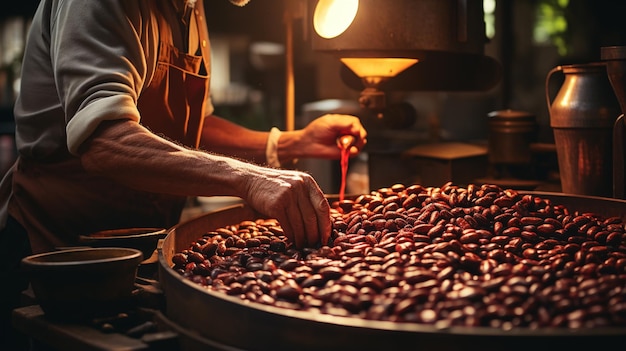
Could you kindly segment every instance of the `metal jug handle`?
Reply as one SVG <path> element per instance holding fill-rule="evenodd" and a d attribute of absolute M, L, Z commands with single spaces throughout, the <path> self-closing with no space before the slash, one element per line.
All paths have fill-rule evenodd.
<path fill-rule="evenodd" d="M 624 172 L 625 164 L 624 139 L 625 129 L 624 114 L 622 114 L 615 120 L 613 131 L 613 197 L 619 199 L 626 199 L 625 188 L 625 184 Z"/>
<path fill-rule="evenodd" d="M 549 71 L 546 77 L 545 86 L 545 91 L 547 106 L 549 110 L 553 101 L 551 101 L 549 91 L 549 86 L 550 80 L 553 74 L 555 73 L 563 70 L 563 67 L 559 65 L 555 67 Z"/>

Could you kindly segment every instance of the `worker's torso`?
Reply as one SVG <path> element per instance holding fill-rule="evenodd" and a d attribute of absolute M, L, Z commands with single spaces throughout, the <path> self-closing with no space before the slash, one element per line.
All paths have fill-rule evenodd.
<path fill-rule="evenodd" d="M 108 179 L 97 177 L 86 173 L 77 157 L 63 151 L 45 162 L 20 156 L 4 183 L 12 179 L 13 191 L 8 204 L 8 213 L 19 221 L 27 230 L 35 253 L 60 246 L 75 245 L 78 236 L 101 230 L 128 227 L 170 227 L 177 222 L 185 201 L 184 197 L 136 191 Z M 183 26 L 181 31 L 170 29 L 168 16 L 178 15 L 170 9 L 154 13 L 159 23 L 159 47 L 156 67 L 148 86 L 143 89 L 137 103 L 141 116 L 140 123 L 156 134 L 192 147 L 197 147 L 204 117 L 209 85 L 208 37 L 204 21 L 202 3 L 198 1 L 199 9 L 195 14 L 200 34 L 191 32 L 192 47 L 199 47 L 198 51 L 189 54 L 187 47 L 177 47 L 175 35 L 181 34 L 188 38 Z M 203 61 L 201 51 L 208 58 Z M 172 182 L 185 181 L 173 178 Z"/>

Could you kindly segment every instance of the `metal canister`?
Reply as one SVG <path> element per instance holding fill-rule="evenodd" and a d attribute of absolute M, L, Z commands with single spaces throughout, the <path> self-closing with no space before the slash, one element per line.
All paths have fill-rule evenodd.
<path fill-rule="evenodd" d="M 546 97 L 550 115 L 550 124 L 553 129 L 557 151 L 562 192 L 572 194 L 611 197 L 613 193 L 613 172 L 612 168 L 613 126 L 620 113 L 620 106 L 608 78 L 605 63 L 594 62 L 594 63 L 558 66 L 549 72 L 546 79 Z M 557 72 L 561 72 L 565 79 L 553 101 L 549 97 L 548 87 L 551 76 Z"/>
<path fill-rule="evenodd" d="M 531 156 L 530 144 L 534 140 L 537 129 L 537 125 L 535 115 L 527 112 L 508 109 L 490 112 L 488 115 L 488 125 L 489 129 L 488 142 L 488 152 L 490 164 L 527 164 L 531 162 Z"/>

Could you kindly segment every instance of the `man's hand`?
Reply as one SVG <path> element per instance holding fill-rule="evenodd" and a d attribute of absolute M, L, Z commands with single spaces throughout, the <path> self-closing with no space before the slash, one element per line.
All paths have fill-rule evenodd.
<path fill-rule="evenodd" d="M 326 198 L 313 178 L 306 173 L 295 171 L 260 168 L 262 171 L 247 178 L 247 195 L 245 199 L 252 208 L 269 217 L 277 219 L 280 223 L 286 237 L 298 248 L 311 247 L 322 244 L 327 244 L 331 230 L 330 207 Z"/>
<path fill-rule="evenodd" d="M 337 146 L 337 138 L 346 135 L 352 135 L 355 139 L 354 145 L 351 148 L 351 155 L 354 156 L 360 152 L 367 142 L 367 133 L 357 117 L 349 115 L 335 114 L 326 114 L 312 121 L 302 130 L 303 134 L 301 141 L 303 152 L 307 153 L 309 157 L 314 157 L 332 159 L 338 159 L 340 156 L 340 150 Z"/>

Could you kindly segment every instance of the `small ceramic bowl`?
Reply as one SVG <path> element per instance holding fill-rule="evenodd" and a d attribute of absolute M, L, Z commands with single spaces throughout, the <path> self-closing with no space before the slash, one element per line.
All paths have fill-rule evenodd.
<path fill-rule="evenodd" d="M 155 251 L 159 240 L 165 238 L 167 234 L 165 228 L 125 228 L 121 229 L 107 230 L 78 237 L 81 244 L 92 247 L 118 247 L 133 248 L 141 251 L 143 255 L 143 260 L 149 259 Z"/>
<path fill-rule="evenodd" d="M 110 316 L 131 306 L 133 302 L 133 292 L 135 288 L 135 280 L 138 267 L 142 259 L 141 251 L 130 248 L 75 248 L 33 255 L 24 258 L 21 263 L 24 271 L 28 274 L 35 297 L 47 317 L 54 319 L 71 321 L 84 320 L 101 316 Z"/>

